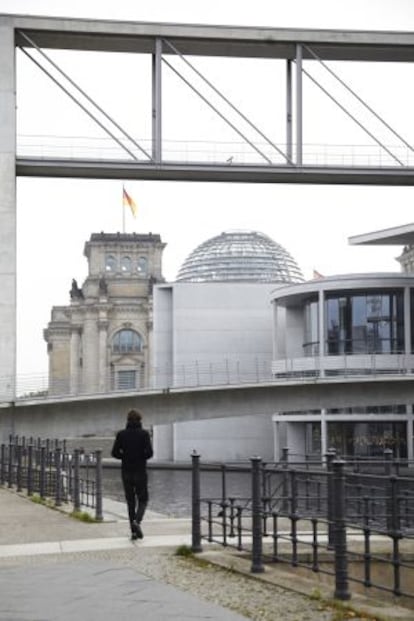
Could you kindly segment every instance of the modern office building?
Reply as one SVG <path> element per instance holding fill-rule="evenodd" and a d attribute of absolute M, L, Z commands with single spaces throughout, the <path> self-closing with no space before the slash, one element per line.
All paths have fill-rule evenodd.
<path fill-rule="evenodd" d="M 414 225 L 409 225 L 351 238 L 350 242 L 354 244 L 404 244 L 404 250 L 398 259 L 404 273 L 348 274 L 317 279 L 297 285 L 291 285 L 280 288 L 271 295 L 274 312 L 274 350 L 272 370 L 275 379 L 291 377 L 301 378 L 346 377 L 365 375 L 381 375 L 394 376 L 414 372 L 414 275 L 413 270 L 414 240 Z M 413 404 L 404 402 L 386 406 L 380 402 L 375 406 L 367 408 L 351 407 L 295 412 L 276 412 L 274 416 L 276 458 L 287 445 L 295 455 L 323 455 L 329 447 L 335 447 L 344 455 L 359 455 L 368 457 L 382 455 L 384 448 L 391 448 L 397 456 L 413 459 Z"/>

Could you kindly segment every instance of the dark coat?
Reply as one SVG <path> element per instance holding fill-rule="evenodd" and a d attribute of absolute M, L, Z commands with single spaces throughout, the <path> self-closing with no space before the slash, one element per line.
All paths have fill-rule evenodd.
<path fill-rule="evenodd" d="M 153 451 L 149 434 L 140 424 L 128 423 L 125 429 L 118 432 L 112 448 L 111 454 L 114 458 L 122 460 L 122 470 L 130 472 L 144 472 L 146 468 L 146 461 L 153 456 Z"/>

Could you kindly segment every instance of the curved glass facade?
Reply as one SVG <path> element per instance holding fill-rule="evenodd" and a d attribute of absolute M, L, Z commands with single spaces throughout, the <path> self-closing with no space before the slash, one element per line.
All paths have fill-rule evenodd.
<path fill-rule="evenodd" d="M 249 282 L 303 282 L 304 278 L 298 265 L 289 253 L 280 245 L 265 235 L 254 231 L 231 231 L 223 233 L 204 242 L 195 249 L 184 262 L 178 273 L 177 281 L 202 282 L 220 281 Z"/>
<path fill-rule="evenodd" d="M 334 355 L 343 354 L 396 354 L 404 352 L 404 308 L 403 291 L 395 291 L 360 293 L 336 293 L 327 295 L 325 302 L 325 353 Z M 319 354 L 319 321 L 318 302 L 316 298 L 311 298 L 304 305 L 305 329 L 305 337 L 303 346 L 305 356 L 315 356 Z"/>
<path fill-rule="evenodd" d="M 404 352 L 403 291 L 383 292 L 376 292 L 328 295 L 325 304 L 326 322 L 326 353 L 331 354 L 358 354 L 373 353 L 377 354 L 394 353 Z"/>
<path fill-rule="evenodd" d="M 327 294 L 325 301 L 325 353 L 334 355 L 347 354 L 364 354 L 371 353 L 376 354 L 399 353 L 404 352 L 403 290 L 382 292 L 340 293 Z M 319 355 L 318 302 L 316 298 L 311 298 L 305 304 L 304 310 L 305 324 L 304 353 L 307 356 Z"/>

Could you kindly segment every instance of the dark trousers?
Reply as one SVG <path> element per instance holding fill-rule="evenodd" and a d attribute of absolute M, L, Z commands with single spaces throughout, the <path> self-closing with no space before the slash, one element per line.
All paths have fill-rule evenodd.
<path fill-rule="evenodd" d="M 122 479 L 128 510 L 129 520 L 131 524 L 134 520 L 139 524 L 142 520 L 147 506 L 149 495 L 148 497 L 147 472 L 131 472 L 122 470 Z"/>

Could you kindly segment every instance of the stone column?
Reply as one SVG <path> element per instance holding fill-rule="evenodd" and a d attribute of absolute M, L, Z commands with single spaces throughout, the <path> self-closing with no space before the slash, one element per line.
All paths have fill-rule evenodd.
<path fill-rule="evenodd" d="M 85 317 L 83 336 L 83 356 L 82 379 L 82 391 L 88 393 L 95 393 L 98 389 L 99 363 L 98 322 L 95 313 L 91 312 L 91 315 Z"/>
<path fill-rule="evenodd" d="M 81 356 L 81 326 L 73 325 L 71 328 L 70 359 L 70 380 L 71 394 L 79 394 L 80 390 L 80 374 L 81 366 L 80 368 Z"/>
<path fill-rule="evenodd" d="M 0 398 L 6 400 L 13 400 L 15 396 L 16 372 L 16 192 L 15 170 L 16 148 L 16 103 L 15 58 L 14 32 L 11 19 L 3 15 L 0 19 L 0 181 L 0 287 L 1 294 L 0 317 Z"/>
<path fill-rule="evenodd" d="M 407 420 L 407 426 L 406 430 L 407 444 L 407 457 L 409 461 L 414 462 L 414 425 L 413 404 L 406 404 Z"/>
<path fill-rule="evenodd" d="M 405 287 L 404 290 L 404 352 L 407 356 L 411 354 L 411 337 L 412 339 L 411 330 L 411 287 Z"/>
<path fill-rule="evenodd" d="M 319 358 L 320 378 L 325 376 L 324 362 L 325 352 L 325 316 L 324 303 L 325 299 L 324 292 L 321 288 L 318 294 L 318 321 L 319 343 Z"/>
<path fill-rule="evenodd" d="M 320 421 L 321 427 L 321 457 L 322 461 L 325 461 L 325 456 L 328 449 L 328 433 L 326 415 L 326 409 L 321 409 L 321 423 Z"/>
<path fill-rule="evenodd" d="M 109 322 L 106 320 L 101 320 L 98 322 L 99 340 L 98 353 L 99 365 L 99 369 L 98 384 L 99 392 L 106 392 L 108 389 L 108 380 L 109 372 L 107 362 L 107 335 Z"/>
<path fill-rule="evenodd" d="M 140 371 L 140 374 L 142 383 L 141 388 L 149 388 L 153 386 L 153 372 L 154 374 L 153 365 L 153 323 L 152 318 L 148 320 L 146 325 L 147 329 L 147 345 L 144 349 L 144 369 Z"/>

